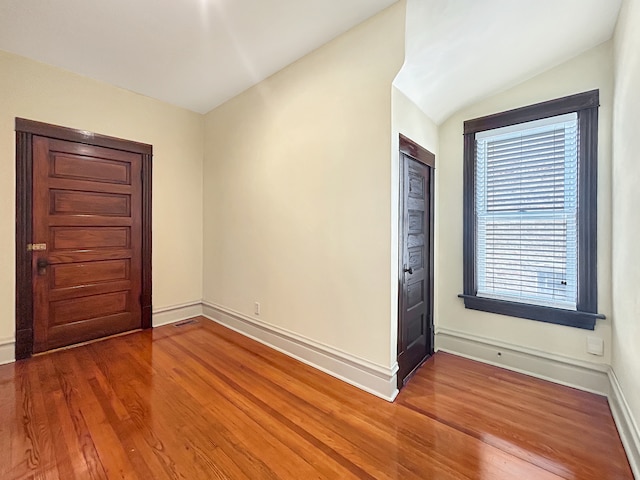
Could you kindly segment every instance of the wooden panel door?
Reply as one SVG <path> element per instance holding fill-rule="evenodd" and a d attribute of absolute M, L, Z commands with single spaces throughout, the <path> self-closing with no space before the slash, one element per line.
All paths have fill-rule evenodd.
<path fill-rule="evenodd" d="M 431 204 L 432 200 L 432 168 L 405 153 L 400 153 L 403 167 L 403 183 L 401 203 L 401 240 L 402 244 L 400 281 L 398 349 L 398 362 L 399 366 L 398 383 L 400 388 L 433 351 L 432 300 L 433 264 L 432 255 L 433 229 Z"/>
<path fill-rule="evenodd" d="M 130 330 L 141 328 L 141 287 L 142 269 L 141 246 L 142 154 L 42 137 L 33 136 L 33 193 L 32 236 L 35 247 L 32 256 L 34 335 L 33 352 L 39 352 Z"/>

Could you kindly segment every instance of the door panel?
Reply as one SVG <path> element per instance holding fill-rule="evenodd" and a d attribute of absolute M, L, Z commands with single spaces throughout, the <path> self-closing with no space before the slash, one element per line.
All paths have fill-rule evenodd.
<path fill-rule="evenodd" d="M 104 215 L 120 217 L 129 217 L 131 213 L 130 202 L 130 195 L 124 194 L 85 192 L 77 192 L 65 190 L 50 190 L 50 203 L 51 207 L 50 211 L 50 215 Z"/>
<path fill-rule="evenodd" d="M 115 161 L 91 157 L 60 154 L 51 158 L 52 165 L 51 168 L 51 177 L 75 179 L 130 185 L 131 173 L 131 165 L 127 162 Z"/>
<path fill-rule="evenodd" d="M 120 291 L 128 291 L 132 288 L 131 281 L 120 281 L 118 282 L 111 282 L 99 284 L 88 285 L 84 285 L 80 287 L 74 287 L 51 289 L 49 293 L 49 300 L 50 302 L 68 299 L 74 299 L 94 295 L 98 295 Z"/>
<path fill-rule="evenodd" d="M 56 251 L 69 250 L 77 250 L 83 248 L 97 249 L 120 248 L 130 248 L 130 227 L 101 227 L 85 228 L 51 227 L 50 231 L 52 249 Z"/>
<path fill-rule="evenodd" d="M 431 314 L 432 308 L 432 274 L 431 245 L 433 228 L 431 215 L 432 191 L 432 168 L 404 153 L 401 154 L 403 177 L 401 204 L 401 262 L 399 310 L 398 355 L 399 370 L 398 375 L 398 383 L 400 388 L 415 370 L 432 352 L 433 334 Z"/>
<path fill-rule="evenodd" d="M 77 322 L 87 319 L 87 311 L 94 309 L 102 315 L 110 315 L 120 313 L 127 313 L 129 296 L 126 291 L 108 294 L 96 295 L 86 297 L 50 302 L 49 321 L 49 325 L 62 325 Z"/>
<path fill-rule="evenodd" d="M 33 243 L 47 244 L 46 250 L 33 252 L 32 260 L 34 299 L 34 353 L 142 327 L 140 302 L 142 269 L 141 244 L 141 186 L 142 154 L 33 136 Z"/>
<path fill-rule="evenodd" d="M 86 285 L 116 281 L 117 280 L 129 280 L 130 265 L 128 259 L 121 259 L 119 260 L 99 261 L 75 263 L 69 263 L 51 264 L 49 273 L 50 281 L 50 288 L 53 289 L 66 287 L 81 288 Z"/>

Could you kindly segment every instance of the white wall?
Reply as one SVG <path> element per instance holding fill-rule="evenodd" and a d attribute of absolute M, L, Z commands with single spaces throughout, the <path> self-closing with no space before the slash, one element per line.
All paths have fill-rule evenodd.
<path fill-rule="evenodd" d="M 200 300 L 202 288 L 202 188 L 203 116 L 71 73 L 4 52 L 0 52 L 0 324 L 0 342 L 14 340 L 15 244 L 15 146 L 14 122 L 15 116 L 132 140 L 153 145 L 153 308 Z"/>
<path fill-rule="evenodd" d="M 613 209 L 613 349 L 612 366 L 636 423 L 636 433 L 640 422 L 640 226 L 640 162 L 638 144 L 640 121 L 640 32 L 640 1 L 628 0 L 623 3 L 614 39 L 615 51 L 615 87 L 613 125 Z"/>
<path fill-rule="evenodd" d="M 204 233 L 205 243 L 204 300 L 383 366 L 395 361 L 395 351 L 391 351 L 390 311 L 391 203 L 391 84 L 404 58 L 404 1 L 386 10 L 207 114 L 204 178 Z M 261 316 L 254 316 L 254 302 L 261 303 Z"/>
<path fill-rule="evenodd" d="M 451 330 L 505 344 L 576 360 L 608 364 L 611 357 L 611 157 L 611 126 L 613 85 L 612 42 L 609 41 L 515 87 L 477 103 L 456 113 L 441 125 L 439 154 L 436 180 L 437 196 L 436 214 L 437 222 L 436 236 L 439 247 L 436 253 L 437 282 L 438 286 L 435 317 L 437 327 Z M 599 312 L 607 316 L 607 320 L 598 320 L 595 332 L 534 321 L 465 309 L 462 299 L 457 298 L 463 287 L 463 121 L 470 119 L 597 88 L 600 89 L 598 172 L 598 298 Z M 605 356 L 598 357 L 586 353 L 586 339 L 587 335 L 601 337 L 605 344 Z"/>
<path fill-rule="evenodd" d="M 640 383 L 633 370 L 640 362 L 637 346 L 640 336 L 635 240 L 640 232 L 634 214 L 640 174 L 631 144 L 638 121 L 639 93 L 638 33 L 629 28 L 640 16 L 637 0 L 628 0 L 615 37 L 616 79 L 613 200 L 611 186 L 611 121 L 613 109 L 613 42 L 608 42 L 522 84 L 458 112 L 438 127 L 391 83 L 403 63 L 405 2 L 395 5 L 204 116 L 23 58 L 0 51 L 0 272 L 0 344 L 14 339 L 15 116 L 153 144 L 154 148 L 153 251 L 154 309 L 204 300 L 253 317 L 254 301 L 261 302 L 262 314 L 254 318 L 378 364 L 391 367 L 396 359 L 397 294 L 398 134 L 402 133 L 436 154 L 436 326 L 573 359 L 612 364 L 635 413 L 640 418 Z M 608 317 L 592 332 L 468 310 L 456 295 L 462 291 L 462 124 L 464 120 L 594 88 L 600 88 L 599 197 L 599 310 Z M 586 335 L 597 335 L 605 340 L 605 357 L 594 357 L 585 353 Z M 612 248 L 615 278 L 612 304 Z"/>
<path fill-rule="evenodd" d="M 393 137 L 397 142 L 397 134 L 403 134 L 431 152 L 437 155 L 438 145 L 438 127 L 433 120 L 426 115 L 407 95 L 395 86 L 392 88 L 392 123 L 394 135 Z M 393 150 L 396 155 L 398 150 Z"/>

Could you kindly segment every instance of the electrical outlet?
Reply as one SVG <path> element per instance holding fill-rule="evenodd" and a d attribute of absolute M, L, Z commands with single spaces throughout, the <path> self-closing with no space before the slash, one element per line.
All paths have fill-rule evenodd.
<path fill-rule="evenodd" d="M 587 352 L 591 354 L 599 356 L 603 356 L 604 352 L 604 340 L 598 337 L 589 336 L 587 339 Z"/>
<path fill-rule="evenodd" d="M 259 302 L 255 302 L 254 307 L 254 313 L 259 316 L 260 314 L 261 307 Z"/>

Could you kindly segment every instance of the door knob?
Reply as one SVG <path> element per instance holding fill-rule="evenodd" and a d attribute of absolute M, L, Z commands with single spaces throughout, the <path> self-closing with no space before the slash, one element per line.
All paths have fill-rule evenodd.
<path fill-rule="evenodd" d="M 45 258 L 39 258 L 37 261 L 37 265 L 38 275 L 45 275 L 46 273 L 47 266 L 49 265 L 47 259 Z"/>
<path fill-rule="evenodd" d="M 413 270 L 412 267 L 406 268 L 405 266 L 404 271 L 406 273 L 413 274 Z"/>

